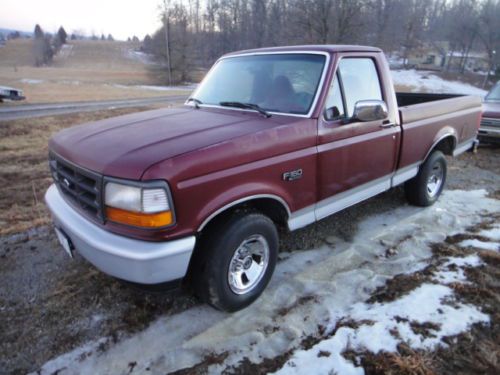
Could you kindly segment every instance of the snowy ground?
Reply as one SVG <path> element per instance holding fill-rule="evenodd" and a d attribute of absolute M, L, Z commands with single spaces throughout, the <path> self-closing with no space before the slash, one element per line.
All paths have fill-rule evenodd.
<path fill-rule="evenodd" d="M 35 79 L 25 78 L 18 81 L 22 82 L 20 83 L 33 84 L 39 84 L 44 82 L 44 80 L 39 79 Z"/>
<path fill-rule="evenodd" d="M 403 85 L 411 88 L 413 93 L 414 92 L 447 93 L 485 96 L 488 92 L 481 89 L 463 82 L 457 81 L 447 81 L 435 75 L 434 73 L 426 71 L 419 71 L 412 69 L 410 70 L 391 70 L 393 81 L 395 85 Z"/>
<path fill-rule="evenodd" d="M 485 190 L 465 191 L 456 190 L 445 192 L 437 204 L 427 209 L 404 206 L 388 213 L 371 216 L 363 221 L 352 241 L 332 240 L 333 246 L 283 254 L 269 287 L 258 301 L 246 309 L 234 314 L 220 313 L 206 306 L 198 306 L 173 316 L 160 318 L 143 331 L 115 343 L 107 336 L 47 362 L 41 369 L 41 374 L 86 374 L 103 373 L 124 374 L 134 372 L 166 373 L 206 363 L 205 372 L 216 374 L 225 369 L 235 369 L 245 361 L 257 364 L 286 354 L 287 358 L 277 373 L 285 374 L 322 373 L 362 374 L 364 369 L 341 355 L 347 351 L 361 353 L 396 352 L 398 344 L 404 343 L 415 349 L 429 349 L 448 345 L 441 339 L 464 332 L 474 323 L 488 324 L 490 317 L 476 306 L 457 301 L 450 283 L 467 283 L 464 269 L 482 266 L 480 258 L 473 253 L 466 257 L 443 258 L 429 280 L 408 293 L 388 302 L 367 302 L 371 295 L 388 280 L 399 274 L 410 274 L 421 270 L 429 264 L 432 254 L 430 246 L 480 223 L 485 217 L 500 214 L 500 201 L 487 197 Z M 499 244 L 499 226 L 495 225 L 482 231 L 479 238 L 498 249 Z M 415 325 L 431 327 L 426 335 L 415 329 Z M 313 341 L 313 345 L 304 345 L 305 340 Z M 211 362 L 206 358 L 218 358 Z"/>
<path fill-rule="evenodd" d="M 154 60 L 154 56 L 150 54 L 135 50 L 128 49 L 124 49 L 124 56 L 127 58 L 138 61 L 144 64 L 149 65 L 156 64 Z"/>

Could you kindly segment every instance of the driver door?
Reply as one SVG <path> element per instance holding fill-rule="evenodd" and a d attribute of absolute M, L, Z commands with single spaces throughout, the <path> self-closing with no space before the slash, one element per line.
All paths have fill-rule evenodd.
<path fill-rule="evenodd" d="M 318 193 L 319 197 L 316 212 L 317 219 L 320 219 L 349 206 L 390 188 L 390 178 L 396 167 L 400 128 L 388 119 L 362 122 L 352 118 L 356 102 L 363 100 L 385 100 L 380 83 L 376 60 L 367 56 L 341 56 L 335 75 L 332 79 L 323 114 L 318 122 Z"/>

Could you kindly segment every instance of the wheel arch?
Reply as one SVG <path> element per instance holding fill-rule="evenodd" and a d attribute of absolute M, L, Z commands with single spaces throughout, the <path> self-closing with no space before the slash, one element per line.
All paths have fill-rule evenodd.
<path fill-rule="evenodd" d="M 430 147 L 422 161 L 425 162 L 429 156 L 433 151 L 438 150 L 442 152 L 446 155 L 453 155 L 453 151 L 454 151 L 457 145 L 457 140 L 458 138 L 454 129 L 450 130 L 445 128 L 442 132 L 438 133 L 431 147 Z"/>
<path fill-rule="evenodd" d="M 291 214 L 290 208 L 285 200 L 279 196 L 274 194 L 255 194 L 234 200 L 224 205 L 207 216 L 197 228 L 197 232 L 200 233 L 212 223 L 222 216 L 239 209 L 254 209 L 264 214 L 272 219 L 273 221 L 281 224 L 286 223 Z"/>

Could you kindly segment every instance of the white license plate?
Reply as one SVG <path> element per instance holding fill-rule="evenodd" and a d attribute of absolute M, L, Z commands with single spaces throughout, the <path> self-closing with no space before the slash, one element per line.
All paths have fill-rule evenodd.
<path fill-rule="evenodd" d="M 73 258 L 72 244 L 68 236 L 61 231 L 60 229 L 56 228 L 55 227 L 55 231 L 59 241 L 61 245 L 68 255 L 72 258 Z"/>

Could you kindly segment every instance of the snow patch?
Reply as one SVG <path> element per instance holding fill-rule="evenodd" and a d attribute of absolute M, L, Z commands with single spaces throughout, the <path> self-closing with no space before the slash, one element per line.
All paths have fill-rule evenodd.
<path fill-rule="evenodd" d="M 57 55 L 58 58 L 66 58 L 72 55 L 73 53 L 73 48 L 74 46 L 75 45 L 66 43 L 67 44 L 63 44 Z"/>
<path fill-rule="evenodd" d="M 127 49 L 125 53 L 125 56 L 130 59 L 133 60 L 140 62 L 147 65 L 151 65 L 155 64 L 154 57 L 153 55 L 140 51 Z"/>
<path fill-rule="evenodd" d="M 479 235 L 490 239 L 494 241 L 500 241 L 500 224 L 495 224 L 492 229 L 482 230 L 483 231 L 479 232 Z"/>
<path fill-rule="evenodd" d="M 127 373 L 129 362 L 137 362 L 134 372 L 145 372 L 148 367 L 152 373 L 166 373 L 196 365 L 209 354 L 228 353 L 222 364 L 213 364 L 208 369 L 208 373 L 220 373 L 226 368 L 238 365 L 244 357 L 255 364 L 300 347 L 303 338 L 319 335 L 320 326 L 330 328 L 330 333 L 339 321 L 347 319 L 375 321 L 373 325 L 362 324 L 357 328 L 341 327 L 335 335 L 307 351 L 296 351 L 292 360 L 282 371 L 295 371 L 292 362 L 303 372 L 312 373 L 311 368 L 313 364 L 339 368 L 339 373 L 362 373 L 339 355 L 345 348 L 353 346 L 370 350 L 393 350 L 399 341 L 388 332 L 393 328 L 397 328 L 402 339 L 410 341 L 414 347 L 431 347 L 440 343 L 442 335 L 459 333 L 475 322 L 486 322 L 488 317 L 471 306 L 460 304 L 447 305 L 444 300 L 453 297 L 451 289 L 444 285 L 425 284 L 407 296 L 390 303 L 365 304 L 373 291 L 395 275 L 414 272 L 425 267 L 432 253 L 429 246 L 482 221 L 482 215 L 500 211 L 500 201 L 488 198 L 486 190 L 464 191 L 445 191 L 436 205 L 426 208 L 404 206 L 383 214 L 372 215 L 359 224 L 357 236 L 348 241 L 331 238 L 336 246 L 284 254 L 267 289 L 257 301 L 247 308 L 234 314 L 220 313 L 207 306 L 199 306 L 173 316 L 158 319 L 142 332 L 123 339 L 98 355 L 88 355 L 82 360 L 71 352 L 46 363 L 41 370 L 42 375 L 59 370 L 61 374 Z M 423 337 L 413 332 L 409 322 L 394 320 L 396 315 L 420 322 L 433 322 L 440 325 L 432 334 L 436 337 Z M 476 264 L 474 258 L 463 260 L 449 258 L 460 268 Z M 324 344 L 332 354 L 328 357 L 316 357 Z M 388 249 L 394 249 L 390 256 L 386 255 Z"/>
<path fill-rule="evenodd" d="M 454 94 L 477 95 L 483 97 L 487 94 L 487 91 L 478 88 L 466 83 L 457 81 L 448 81 L 443 79 L 428 71 L 419 71 L 413 69 L 409 70 L 391 70 L 392 78 L 395 85 L 403 85 L 412 87 L 412 92 L 446 93 Z"/>
<path fill-rule="evenodd" d="M 25 78 L 20 80 L 21 83 L 32 84 L 39 84 L 44 82 L 44 80 L 38 79 L 33 79 Z"/>
<path fill-rule="evenodd" d="M 467 283 L 466 277 L 463 268 L 470 267 L 477 267 L 483 264 L 480 258 L 475 254 L 463 258 L 455 257 L 450 258 L 443 264 L 439 268 L 437 272 L 433 276 L 434 280 L 443 284 L 448 284 L 458 282 Z"/>
<path fill-rule="evenodd" d="M 356 367 L 342 356 L 343 351 L 352 350 L 360 352 L 369 351 L 376 354 L 382 351 L 389 352 L 396 352 L 398 344 L 404 342 L 416 349 L 432 349 L 439 345 L 446 346 L 442 338 L 448 336 L 456 335 L 466 330 L 474 323 L 489 323 L 489 316 L 481 312 L 473 306 L 459 303 L 451 305 L 446 302 L 453 298 L 453 291 L 449 287 L 433 284 L 424 284 L 403 298 L 389 303 L 376 303 L 371 305 L 363 303 L 355 304 L 348 313 L 349 317 L 357 321 L 369 320 L 374 324 L 363 324 L 357 328 L 343 327 L 339 328 L 331 338 L 322 341 L 308 350 L 301 350 L 295 353 L 292 357 L 277 374 L 302 374 L 307 372 L 317 374 L 364 374 L 363 369 Z M 428 323 L 430 334 L 426 337 L 413 331 L 411 323 Z M 320 356 L 320 351 L 324 353 L 331 353 L 330 356 Z M 331 325 L 330 330 L 335 328 Z"/>
<path fill-rule="evenodd" d="M 487 242 L 476 239 L 469 239 L 463 241 L 459 243 L 459 246 L 464 247 L 473 247 L 483 249 L 485 250 L 500 251 L 500 245 L 499 243 L 491 242 Z"/>

